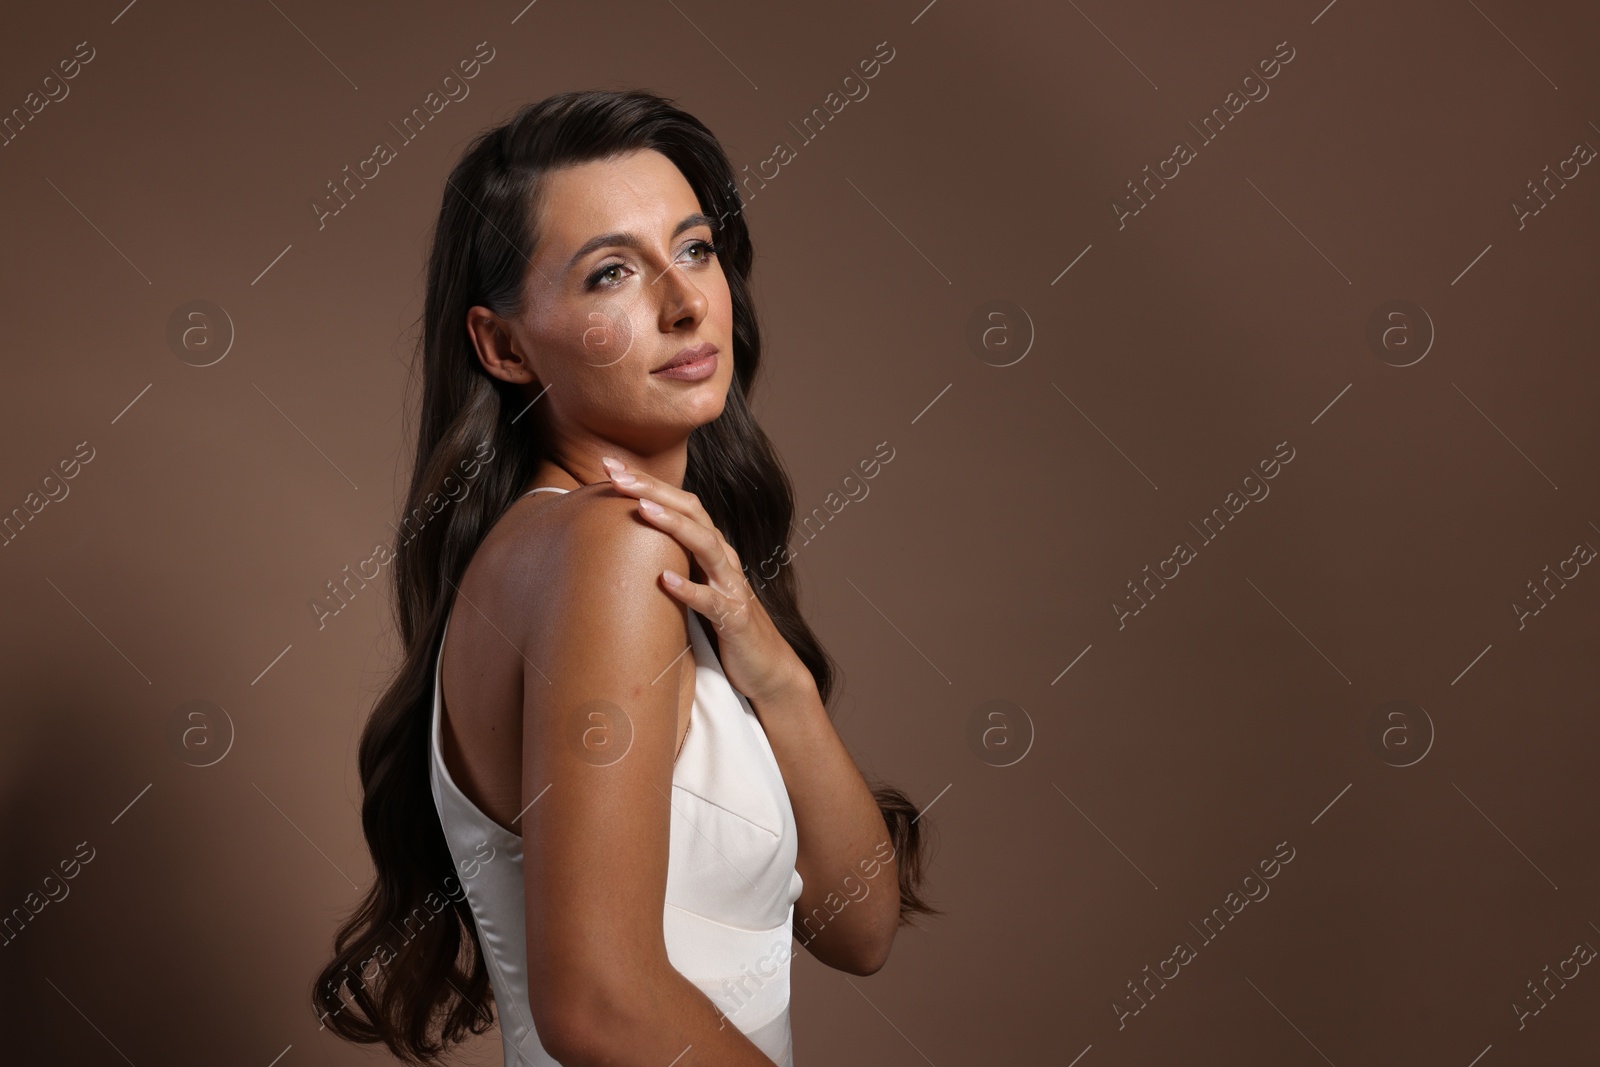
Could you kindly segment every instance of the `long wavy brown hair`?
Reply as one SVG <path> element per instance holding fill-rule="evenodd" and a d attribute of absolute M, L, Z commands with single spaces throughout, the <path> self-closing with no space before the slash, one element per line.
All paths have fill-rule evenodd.
<path fill-rule="evenodd" d="M 482 948 L 432 797 L 428 768 L 434 667 L 453 590 L 485 535 L 519 496 L 546 454 L 547 431 L 521 392 L 481 369 L 466 329 L 467 308 L 481 304 L 508 318 L 518 315 L 533 250 L 542 180 L 555 169 L 642 149 L 657 150 L 677 165 L 709 216 L 732 298 L 735 379 L 720 417 L 690 433 L 684 488 L 694 493 L 742 561 L 761 560 L 785 541 L 795 507 L 790 479 L 747 404 L 761 365 L 761 342 L 749 284 L 753 252 L 731 164 L 709 128 L 665 98 L 647 91 L 564 92 L 522 108 L 511 120 L 476 137 L 447 178 L 430 250 L 420 347 L 422 390 L 414 463 L 393 560 L 394 609 L 405 657 L 365 725 L 359 747 L 362 826 L 377 876 L 336 933 L 333 956 L 315 979 L 310 998 L 321 1023 L 354 1043 L 383 1043 L 405 1062 L 435 1065 L 448 1047 L 489 1029 L 492 992 Z M 898 860 L 901 923 L 938 911 L 920 893 L 926 860 L 916 808 L 903 792 L 871 784 Z M 812 673 L 825 706 L 834 688 L 836 667 L 800 613 L 793 567 L 751 584 L 774 623 Z"/>

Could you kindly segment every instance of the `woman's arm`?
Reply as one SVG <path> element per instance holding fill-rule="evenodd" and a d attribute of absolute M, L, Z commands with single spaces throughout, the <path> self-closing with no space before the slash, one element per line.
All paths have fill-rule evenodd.
<path fill-rule="evenodd" d="M 822 963 L 858 975 L 874 974 L 887 960 L 899 925 L 900 904 L 898 868 L 884 818 L 856 764 L 833 727 L 809 671 L 796 659 L 797 669 L 789 681 L 774 692 L 751 699 L 781 769 L 794 813 L 800 845 L 796 865 L 805 885 L 796 905 L 794 934 Z"/>
<path fill-rule="evenodd" d="M 580 500 L 549 542 L 522 547 L 521 570 L 533 574 L 512 591 L 524 660 L 523 799 L 529 806 L 522 818 L 530 1006 L 541 1043 L 564 1064 L 771 1066 L 769 1059 L 718 1011 L 710 999 L 672 967 L 666 953 L 663 926 L 680 679 L 688 643 L 685 608 L 661 590 L 655 578 L 663 567 L 686 567 L 686 551 L 669 536 L 637 520 L 634 501 L 598 493 Z"/>
<path fill-rule="evenodd" d="M 695 494 L 607 461 L 613 485 L 638 502 L 639 514 L 677 539 L 701 567 L 705 582 L 687 580 L 688 569 L 675 566 L 658 571 L 677 599 L 711 619 L 718 634 L 718 654 L 730 683 L 751 702 L 773 749 L 791 801 L 799 839 L 796 865 L 804 884 L 796 906 L 795 934 L 818 959 L 837 968 L 862 975 L 875 972 L 886 961 L 899 925 L 900 903 L 898 865 L 882 811 L 827 716 L 811 675 L 764 610 L 737 558 Z M 884 874 L 884 890 L 873 895 L 871 881 Z"/>

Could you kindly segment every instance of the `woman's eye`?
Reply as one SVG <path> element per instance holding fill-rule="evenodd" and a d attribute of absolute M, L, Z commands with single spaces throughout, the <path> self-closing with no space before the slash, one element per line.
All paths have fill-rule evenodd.
<path fill-rule="evenodd" d="M 614 283 L 612 272 L 619 272 L 624 269 L 622 264 L 612 264 L 597 271 L 588 278 L 588 287 L 592 288 L 603 281 L 609 284 Z"/>
<path fill-rule="evenodd" d="M 709 258 L 717 253 L 717 249 L 711 242 L 700 240 L 695 242 L 691 245 L 689 250 L 699 250 L 703 253 L 700 258 L 704 259 Z"/>

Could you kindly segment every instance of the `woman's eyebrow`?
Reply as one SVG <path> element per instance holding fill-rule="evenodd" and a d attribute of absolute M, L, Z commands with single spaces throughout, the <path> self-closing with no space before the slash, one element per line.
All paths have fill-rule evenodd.
<path fill-rule="evenodd" d="M 640 249 L 643 244 L 641 239 L 629 232 L 616 232 L 599 235 L 592 238 L 579 247 L 569 260 L 563 271 L 569 271 L 578 261 L 591 252 L 601 247 L 617 245 Z M 670 236 L 673 239 L 686 230 L 699 225 L 703 225 L 714 228 L 714 218 L 702 212 L 697 212 L 686 217 L 675 226 Z"/>

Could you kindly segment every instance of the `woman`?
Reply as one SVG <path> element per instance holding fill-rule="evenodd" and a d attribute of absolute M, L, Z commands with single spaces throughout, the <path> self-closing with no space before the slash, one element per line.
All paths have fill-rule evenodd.
<path fill-rule="evenodd" d="M 397 615 L 407 657 L 365 728 L 360 747 L 364 830 L 378 876 L 344 926 L 311 994 L 321 1022 L 352 1042 L 382 1042 L 408 1062 L 432 1063 L 449 1046 L 490 1027 L 492 998 L 508 1064 L 788 1064 L 790 939 L 830 966 L 862 976 L 883 966 L 898 925 L 933 909 L 918 895 L 924 859 L 913 804 L 895 789 L 869 787 L 828 721 L 833 665 L 800 614 L 792 571 L 746 578 L 740 561 L 767 558 L 784 542 L 794 508 L 789 480 L 746 403 L 761 361 L 749 284 L 752 250 L 728 158 L 705 125 L 653 93 L 596 91 L 553 95 L 475 140 L 448 179 L 430 256 L 422 343 L 424 394 L 403 542 L 396 551 Z"/>

